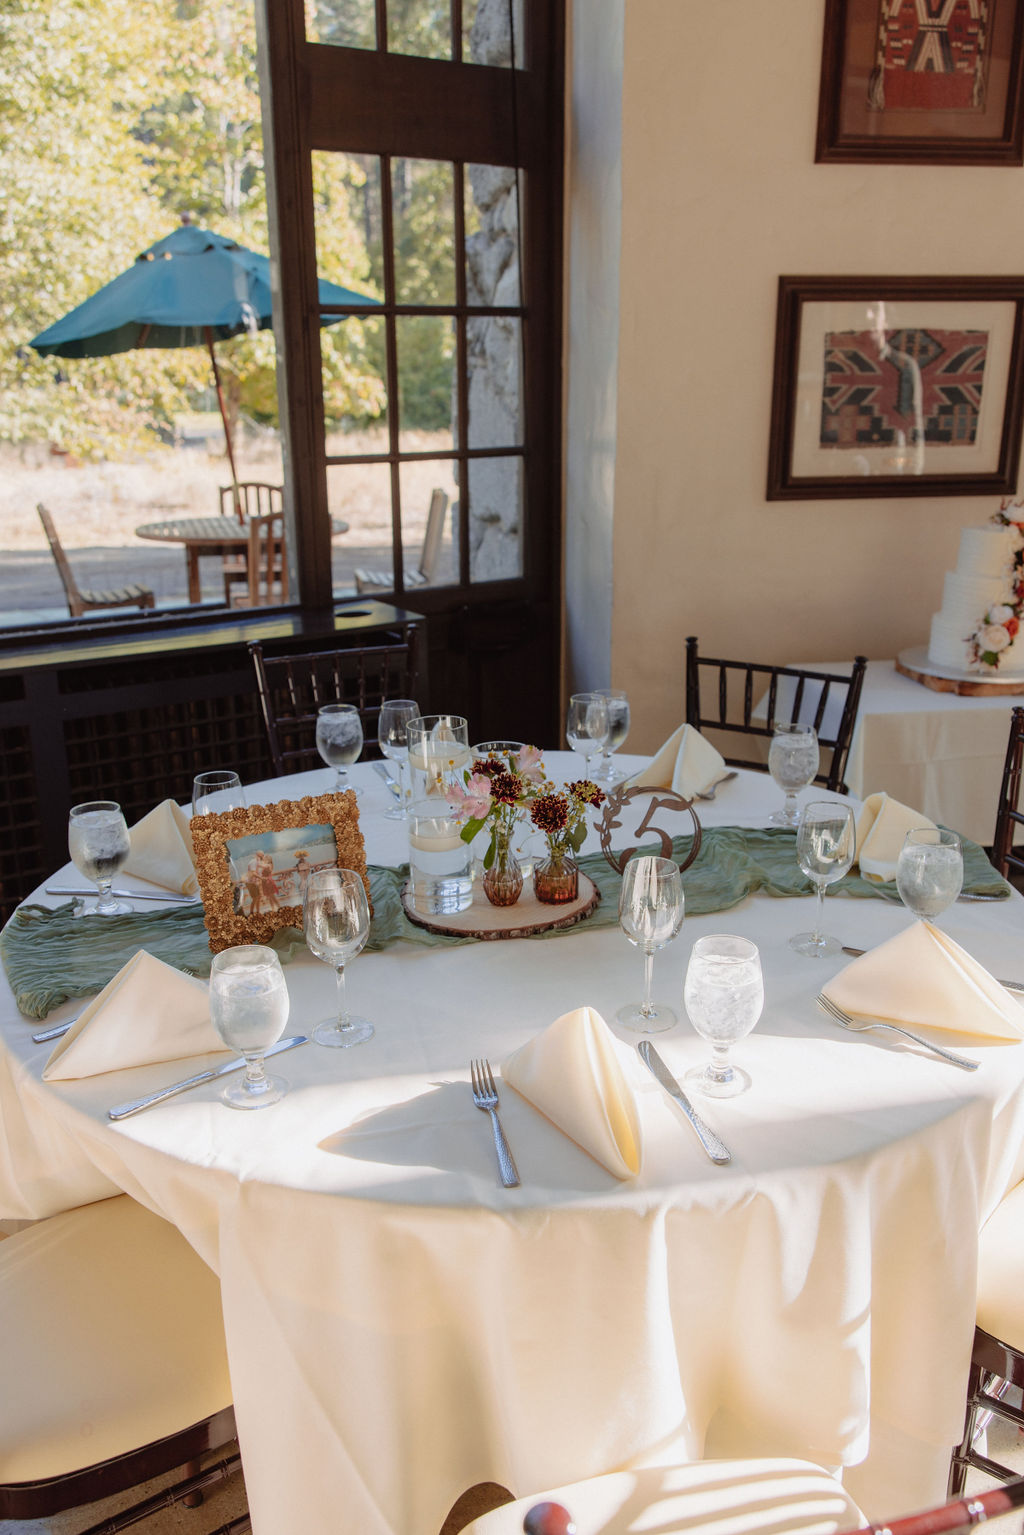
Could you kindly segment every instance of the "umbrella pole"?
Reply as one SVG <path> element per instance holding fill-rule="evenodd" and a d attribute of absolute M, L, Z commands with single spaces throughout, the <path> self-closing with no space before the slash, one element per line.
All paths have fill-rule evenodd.
<path fill-rule="evenodd" d="M 213 342 L 211 327 L 204 327 L 214 378 L 217 397 L 224 430 L 227 456 L 229 462 L 236 516 L 241 523 L 243 514 L 228 419 Z"/>

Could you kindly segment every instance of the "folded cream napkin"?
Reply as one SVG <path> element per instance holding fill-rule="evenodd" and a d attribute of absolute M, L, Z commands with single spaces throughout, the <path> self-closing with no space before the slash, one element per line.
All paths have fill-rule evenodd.
<path fill-rule="evenodd" d="M 126 872 L 182 894 L 195 894 L 199 888 L 194 866 L 192 841 L 188 816 L 172 799 L 165 799 L 130 829 L 131 851 L 124 868 Z"/>
<path fill-rule="evenodd" d="M 864 802 L 857 821 L 855 862 L 859 864 L 861 875 L 871 881 L 890 881 L 895 878 L 897 861 L 906 836 L 910 830 L 921 827 L 934 829 L 934 823 L 921 813 L 880 792 L 869 795 Z"/>
<path fill-rule="evenodd" d="M 560 1017 L 506 1060 L 502 1067 L 503 1078 L 615 1176 L 623 1179 L 638 1173 L 641 1163 L 641 1132 L 635 1100 L 617 1051 L 621 1048 L 598 1011 L 586 1005 Z"/>
<path fill-rule="evenodd" d="M 823 988 L 824 994 L 850 1015 L 1017 1042 L 1024 1034 L 1024 1009 L 972 956 L 931 923 L 916 920 L 910 927 L 855 960 Z"/>
<path fill-rule="evenodd" d="M 728 774 L 729 770 L 722 756 L 701 733 L 689 724 L 684 724 L 673 733 L 657 752 L 649 765 L 632 780 L 636 786 L 669 788 L 688 799 L 706 792 Z"/>
<path fill-rule="evenodd" d="M 45 1080 L 73 1079 L 123 1068 L 225 1050 L 209 1019 L 208 988 L 140 948 L 82 1012 L 69 1032 L 56 1043 L 42 1074 Z"/>

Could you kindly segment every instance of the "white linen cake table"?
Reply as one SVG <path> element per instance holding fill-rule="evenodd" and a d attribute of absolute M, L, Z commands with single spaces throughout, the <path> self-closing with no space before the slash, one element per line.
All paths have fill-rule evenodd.
<path fill-rule="evenodd" d="M 746 1096 L 704 1109 L 734 1155 L 729 1167 L 712 1166 L 678 1111 L 629 1054 L 645 1142 L 641 1175 L 620 1183 L 506 1087 L 500 1109 L 523 1182 L 514 1190 L 499 1185 L 488 1119 L 474 1108 L 467 1080 L 471 1056 L 500 1060 L 565 1010 L 589 1002 L 611 1021 L 619 1004 L 640 994 L 641 958 L 614 926 L 541 939 L 434 948 L 403 942 L 353 961 L 348 978 L 350 1005 L 375 1019 L 376 1037 L 350 1051 L 304 1046 L 277 1062 L 292 1090 L 280 1104 L 254 1115 L 230 1111 L 210 1084 L 112 1127 L 106 1108 L 188 1074 L 180 1061 L 44 1085 L 45 1046 L 36 1046 L 5 982 L 0 1000 L 0 1216 L 28 1219 L 124 1190 L 177 1225 L 220 1276 L 233 1388 L 255 1535 L 429 1535 L 466 1485 L 493 1479 L 516 1493 L 676 1456 L 792 1455 L 843 1468 L 853 1496 L 872 1518 L 942 1501 L 949 1447 L 958 1437 L 974 1316 L 976 1232 L 1000 1198 L 1024 1173 L 1024 1048 L 974 1043 L 980 1069 L 971 1075 L 881 1036 L 852 1036 L 831 1025 L 813 998 L 842 961 L 806 961 L 785 940 L 807 922 L 811 901 L 751 898 L 727 912 L 687 919 L 679 939 L 655 959 L 655 991 L 679 1006 L 688 951 L 699 934 L 725 930 L 754 937 L 764 957 L 767 1003 L 760 1025 L 735 1052 L 754 1080 Z M 995 974 L 1020 977 L 1021 900 L 956 905 L 944 925 Z M 893 902 L 828 898 L 827 923 L 844 941 L 867 949 L 909 920 Z M 780 796 L 766 776 L 743 772 L 700 809 L 705 824 L 761 824 Z M 401 862 L 404 829 L 381 816 L 391 800 L 365 764 L 355 768 L 369 860 Z M 335 984 L 329 968 L 305 956 L 286 965 L 293 1033 L 330 1008 Z M 678 1076 L 707 1052 L 684 1019 L 657 1047 Z M 311 773 L 262 785 L 249 802 L 323 792 L 327 774 Z M 555 776 L 579 776 L 568 754 L 549 754 Z"/>

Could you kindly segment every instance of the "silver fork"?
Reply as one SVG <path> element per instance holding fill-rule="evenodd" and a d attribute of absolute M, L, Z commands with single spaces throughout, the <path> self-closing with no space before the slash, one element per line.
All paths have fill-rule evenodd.
<path fill-rule="evenodd" d="M 520 1181 L 516 1166 L 503 1132 L 497 1112 L 499 1100 L 491 1067 L 487 1059 L 471 1060 L 472 1093 L 476 1107 L 490 1114 L 501 1179 L 505 1187 L 519 1186 Z"/>
<path fill-rule="evenodd" d="M 815 1000 L 837 1022 L 843 1027 L 854 1032 L 861 1032 L 874 1029 L 881 1029 L 891 1031 L 907 1038 L 933 1053 L 948 1063 L 969 1071 L 977 1070 L 979 1063 L 944 1049 L 902 1027 L 879 1020 L 857 1023 L 821 992 Z"/>

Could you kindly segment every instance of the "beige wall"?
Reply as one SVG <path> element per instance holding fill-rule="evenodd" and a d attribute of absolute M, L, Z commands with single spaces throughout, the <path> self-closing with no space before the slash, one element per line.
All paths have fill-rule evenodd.
<path fill-rule="evenodd" d="M 961 525 L 981 522 L 998 507 L 998 497 L 768 503 L 765 486 L 777 280 L 780 274 L 1006 274 L 1024 269 L 1024 170 L 813 164 L 823 6 L 820 0 L 624 0 L 616 451 L 614 482 L 611 682 L 629 692 L 635 721 L 629 747 L 651 750 L 682 717 L 683 638 L 695 632 L 710 654 L 776 660 L 884 657 L 927 640 L 930 615 L 939 604 L 943 572 L 954 563 Z M 588 0 L 575 0 L 574 28 L 588 27 Z M 569 336 L 570 395 L 577 340 Z M 569 526 L 580 516 L 569 489 Z"/>

